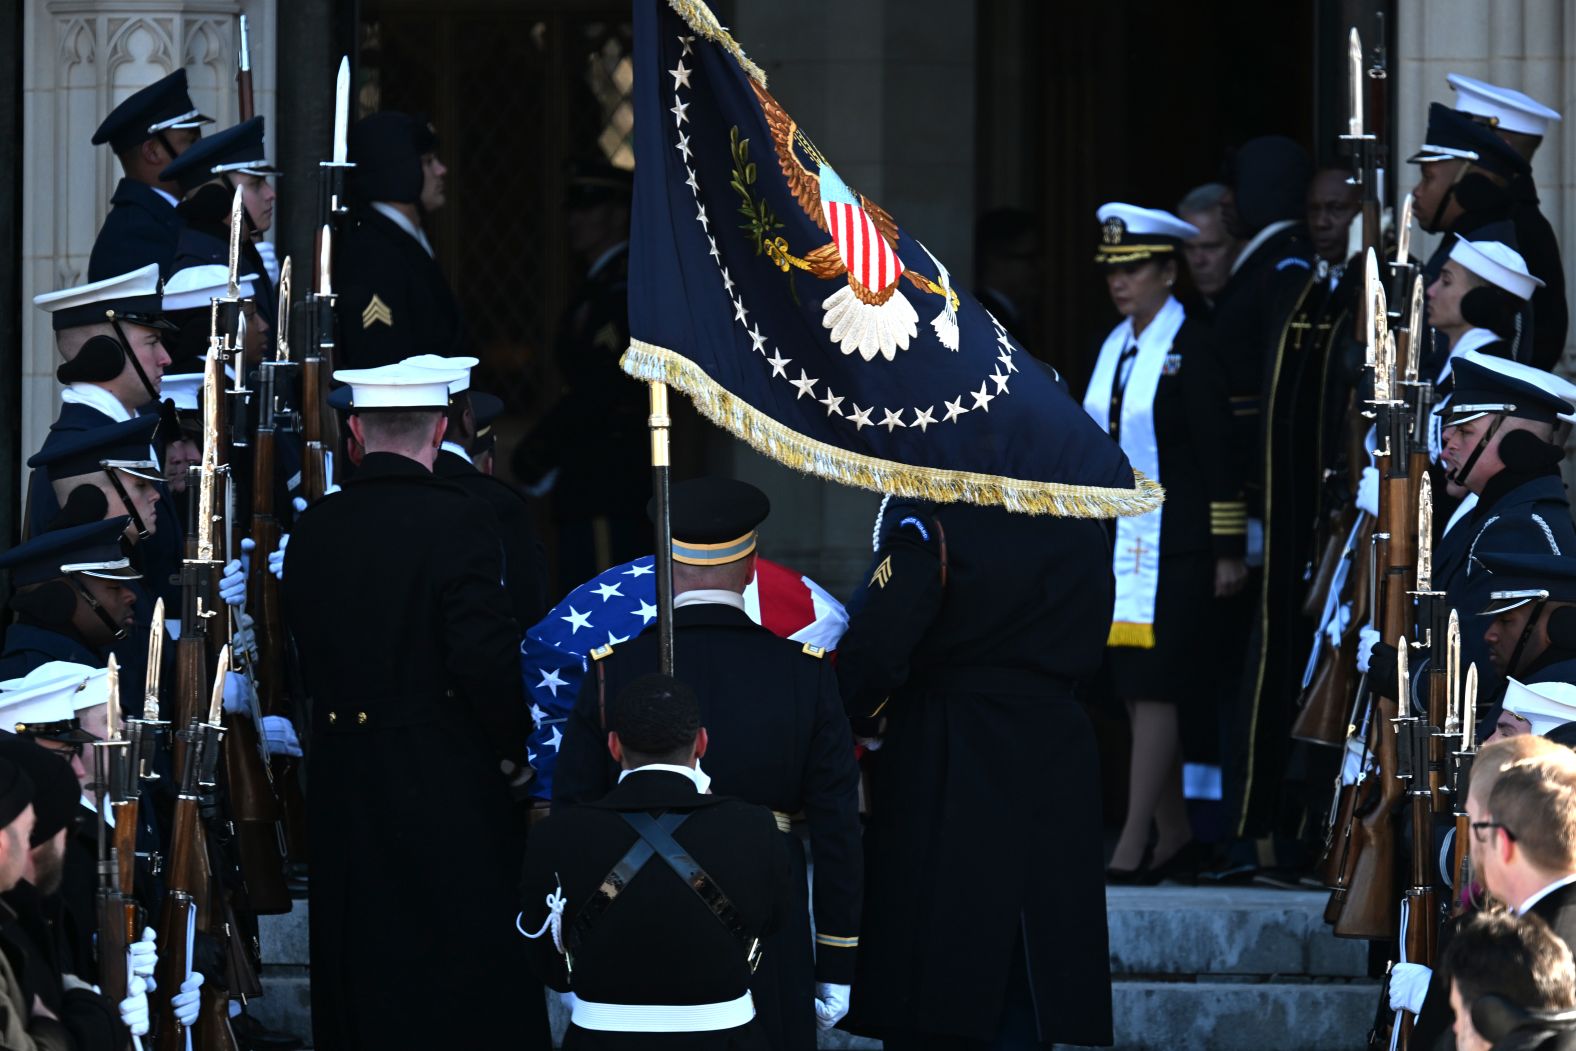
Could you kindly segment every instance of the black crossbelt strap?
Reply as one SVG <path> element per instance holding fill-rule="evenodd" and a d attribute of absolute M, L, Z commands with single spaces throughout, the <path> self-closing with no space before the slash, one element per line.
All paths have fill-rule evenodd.
<path fill-rule="evenodd" d="M 571 957 L 616 897 L 628 886 L 635 876 L 654 855 L 660 857 L 697 895 L 714 915 L 739 941 L 745 952 L 752 972 L 760 960 L 759 941 L 749 935 L 736 908 L 722 889 L 673 837 L 672 833 L 688 818 L 688 813 L 668 813 L 656 818 L 644 813 L 621 813 L 620 817 L 636 832 L 638 838 L 625 855 L 608 873 L 591 899 L 577 916 L 568 941 Z"/>

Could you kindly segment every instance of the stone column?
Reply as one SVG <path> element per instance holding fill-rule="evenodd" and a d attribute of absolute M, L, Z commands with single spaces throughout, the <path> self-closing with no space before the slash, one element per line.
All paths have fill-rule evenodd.
<path fill-rule="evenodd" d="M 955 275 L 970 274 L 975 194 L 975 14 L 972 7 L 939 0 L 882 0 L 866 3 L 820 0 L 786 4 L 763 0 L 739 2 L 732 30 L 746 52 L 766 71 L 773 94 L 806 130 L 849 183 L 885 207 L 904 228 L 918 234 Z M 871 527 L 880 496 L 793 472 L 755 453 L 745 445 L 717 431 L 711 445 L 711 470 L 749 480 L 769 493 L 774 511 L 763 529 L 762 553 L 813 577 L 842 599 L 847 597 L 869 564 Z"/>
<path fill-rule="evenodd" d="M 57 410 L 56 357 L 48 317 L 31 305 L 35 294 L 84 282 L 89 254 L 121 170 L 110 149 L 89 143 L 94 130 L 116 103 L 182 65 L 187 69 L 193 102 L 222 128 L 236 123 L 238 107 L 235 89 L 240 13 L 248 13 L 256 111 L 268 118 L 270 148 L 275 141 L 273 122 L 277 62 L 275 0 L 24 0 L 22 273 L 20 301 L 14 304 L 22 319 L 22 458 L 36 450 Z"/>

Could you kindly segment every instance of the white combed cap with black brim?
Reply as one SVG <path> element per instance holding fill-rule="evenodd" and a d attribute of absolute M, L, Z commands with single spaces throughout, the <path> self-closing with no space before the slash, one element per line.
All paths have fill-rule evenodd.
<path fill-rule="evenodd" d="M 468 356 L 446 357 L 430 353 L 408 357 L 398 364 L 418 369 L 441 371 L 451 373 L 460 372 L 460 378 L 451 382 L 449 386 L 449 394 L 454 395 L 470 389 L 471 371 L 479 362 L 479 358 Z"/>
<path fill-rule="evenodd" d="M 375 368 L 337 370 L 332 378 L 351 387 L 350 413 L 385 410 L 404 411 L 426 410 L 443 411 L 449 406 L 449 386 L 463 376 L 462 371 L 421 368 L 400 363 Z"/>
<path fill-rule="evenodd" d="M 218 264 L 202 264 L 187 267 L 172 274 L 164 284 L 163 309 L 168 312 L 209 308 L 212 300 L 226 298 L 228 294 L 228 267 Z M 258 277 L 255 273 L 238 277 L 239 298 L 252 298 Z"/>
<path fill-rule="evenodd" d="M 1543 137 L 1548 133 L 1551 124 L 1563 120 L 1559 112 L 1521 92 L 1460 74 L 1447 74 L 1447 81 L 1456 94 L 1456 110 L 1484 120 L 1492 126 L 1507 131 Z"/>
<path fill-rule="evenodd" d="M 1543 736 L 1554 728 L 1576 720 L 1576 684 L 1561 682 L 1544 682 L 1524 684 L 1511 677 L 1507 682 L 1503 703 L 1503 709 L 1530 723 L 1534 735 Z"/>

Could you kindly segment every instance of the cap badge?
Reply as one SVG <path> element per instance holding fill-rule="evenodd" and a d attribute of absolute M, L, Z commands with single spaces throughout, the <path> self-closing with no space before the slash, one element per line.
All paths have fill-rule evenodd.
<path fill-rule="evenodd" d="M 1126 228 L 1125 223 L 1121 218 L 1113 216 L 1105 221 L 1102 230 L 1102 240 L 1105 245 L 1118 245 L 1122 243 Z"/>

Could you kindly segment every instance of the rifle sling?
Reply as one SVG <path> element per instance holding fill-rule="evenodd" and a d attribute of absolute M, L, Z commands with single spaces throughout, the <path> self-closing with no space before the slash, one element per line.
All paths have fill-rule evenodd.
<path fill-rule="evenodd" d="M 673 837 L 672 833 L 688 818 L 688 813 L 670 813 L 655 818 L 646 813 L 622 813 L 618 815 L 637 833 L 637 840 L 607 874 L 592 897 L 577 915 L 566 944 L 571 954 L 578 950 L 608 908 L 652 857 L 657 856 L 698 896 L 717 920 L 734 935 L 744 949 L 752 972 L 759 958 L 757 939 L 750 937 L 734 904 L 722 889 Z"/>

